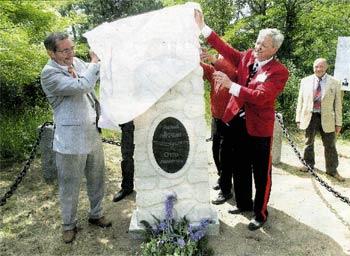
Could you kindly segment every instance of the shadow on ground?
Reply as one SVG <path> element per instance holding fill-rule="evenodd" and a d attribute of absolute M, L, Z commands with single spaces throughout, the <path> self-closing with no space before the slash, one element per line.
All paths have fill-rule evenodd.
<path fill-rule="evenodd" d="M 292 217 L 279 210 L 269 207 L 269 218 L 261 230 L 253 231 L 248 230 L 247 226 L 250 216 L 244 216 L 248 219 L 244 222 L 239 222 L 233 226 L 225 222 L 221 221 L 220 226 L 220 235 L 211 239 L 209 245 L 214 248 L 216 255 L 228 256 L 239 255 L 250 256 L 257 255 L 261 256 L 290 255 L 292 256 L 317 255 L 337 256 L 344 255 L 342 248 L 331 238 L 316 230 L 306 225 L 301 223 Z"/>

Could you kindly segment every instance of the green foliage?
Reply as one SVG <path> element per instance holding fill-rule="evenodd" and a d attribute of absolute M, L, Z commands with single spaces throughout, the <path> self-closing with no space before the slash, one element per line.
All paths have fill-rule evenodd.
<path fill-rule="evenodd" d="M 24 84 L 30 84 L 38 78 L 43 65 L 47 58 L 42 46 L 42 42 L 47 32 L 58 28 L 63 29 L 67 24 L 67 20 L 60 19 L 54 10 L 48 11 L 51 9 L 50 5 L 52 1 L 1 1 L 0 4 L 0 64 L 2 68 L 0 75 L 0 81 L 9 85 L 13 83 L 21 85 Z"/>
<path fill-rule="evenodd" d="M 342 93 L 344 93 L 343 100 L 343 124 L 341 133 L 343 138 L 349 140 L 350 138 L 350 92 L 348 91 L 346 91 Z"/>
<path fill-rule="evenodd" d="M 184 4 L 189 1 L 185 0 L 162 0 L 160 1 L 164 4 L 163 5 L 167 7 L 177 5 Z M 199 2 L 199 0 L 193 0 L 195 1 L 190 1 L 193 2 Z"/>
<path fill-rule="evenodd" d="M 234 1 L 230 0 L 222 0 L 218 1 L 206 0 L 201 0 L 201 4 L 202 10 L 205 16 L 205 21 L 212 29 L 218 33 L 218 35 L 223 35 L 225 32 L 226 27 L 229 25 L 234 15 Z"/>
<path fill-rule="evenodd" d="M 54 7 L 60 6 L 56 1 L 0 1 L 0 62 L 1 70 L 0 74 L 1 90 L 1 112 L 6 111 L 18 111 L 41 104 L 42 95 L 40 86 L 37 86 L 40 73 L 48 58 L 42 43 L 47 32 L 58 29 L 63 30 L 67 25 L 68 19 L 61 19 L 55 11 Z M 28 88 L 36 91 L 32 93 Z M 34 95 L 40 96 L 35 99 Z"/>
<path fill-rule="evenodd" d="M 15 115 L 8 113 L 1 113 L 0 124 L 1 135 L 0 138 L 0 153 L 1 165 L 8 163 L 6 162 L 21 161 L 26 159 L 29 155 L 33 146 L 36 141 L 37 137 L 37 128 L 41 125 L 46 121 L 52 121 L 52 115 L 51 111 L 44 108 L 35 108 L 19 115 Z"/>
<path fill-rule="evenodd" d="M 300 81 L 302 77 L 301 71 L 297 69 L 295 65 L 291 61 L 287 61 L 285 64 L 289 71 L 289 78 L 287 82 L 283 92 L 278 96 L 275 107 L 276 111 L 282 114 L 284 122 L 286 126 L 292 129 L 296 127 L 295 124 L 295 113 L 298 96 L 299 90 Z"/>
<path fill-rule="evenodd" d="M 40 73 L 48 58 L 42 43 L 48 32 L 69 29 L 75 39 L 77 56 L 87 61 L 88 46 L 84 44 L 85 39 L 81 37 L 82 33 L 106 21 L 111 21 L 128 16 L 178 4 L 184 4 L 187 0 L 128 0 L 124 1 L 106 0 L 25 1 L 16 0 L 12 1 L 0 1 L 0 91 L 1 137 L 0 144 L 2 158 L 23 155 L 29 144 L 30 132 L 25 126 L 25 122 L 29 122 L 28 118 L 39 109 L 46 113 L 40 121 L 45 121 L 50 112 L 39 82 Z M 326 57 L 330 63 L 329 74 L 333 73 L 338 36 L 350 36 L 350 7 L 349 0 L 283 0 L 279 1 L 271 0 L 266 1 L 256 0 L 220 0 L 216 1 L 206 0 L 194 0 L 200 3 L 204 13 L 205 21 L 229 43 L 239 50 L 244 50 L 253 46 L 259 30 L 266 27 L 276 27 L 283 31 L 285 40 L 277 56 L 288 68 L 290 72 L 290 77 L 283 92 L 279 97 L 276 104 L 276 110 L 282 113 L 287 126 L 294 127 L 295 108 L 300 80 L 304 76 L 312 73 L 312 62 L 319 57 Z M 343 125 L 342 134 L 346 137 L 350 137 L 350 118 L 349 93 L 345 92 L 343 103 Z M 206 92 L 206 119 L 210 124 L 209 86 L 205 82 Z M 19 136 L 17 142 L 23 142 L 22 147 L 16 146 L 7 137 Z M 118 133 L 105 130 L 104 135 L 112 139 L 118 137 Z M 33 115 L 34 123 L 38 123 L 40 119 Z M 20 141 L 21 136 L 26 139 Z M 7 126 L 5 120 L 9 120 Z M 14 113 L 12 118 L 10 113 Z"/>
<path fill-rule="evenodd" d="M 76 0 L 75 2 L 67 5 L 60 8 L 60 13 L 64 16 L 71 17 L 75 17 L 71 14 L 78 11 L 84 14 L 86 19 L 75 19 L 75 22 L 71 24 L 71 28 L 75 39 L 81 43 L 86 43 L 86 39 L 82 36 L 86 31 L 90 30 L 104 22 L 111 22 L 121 18 L 155 10 L 162 8 L 163 6 L 162 2 L 158 0 L 136 0 L 138 1 L 130 0 L 119 1 L 111 0 L 101 0 L 97 1 L 93 0 Z"/>

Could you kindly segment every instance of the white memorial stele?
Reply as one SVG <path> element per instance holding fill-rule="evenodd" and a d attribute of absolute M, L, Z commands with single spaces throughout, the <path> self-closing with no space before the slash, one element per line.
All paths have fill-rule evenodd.
<path fill-rule="evenodd" d="M 100 94 L 102 113 L 100 127 L 114 130 L 119 124 L 134 120 L 135 127 L 134 140 L 135 146 L 135 175 L 136 205 L 129 228 L 131 236 L 137 238 L 144 227 L 140 222 L 144 219 L 151 224 L 156 224 L 154 216 L 161 220 L 165 218 L 165 201 L 168 195 L 175 194 L 177 199 L 174 203 L 173 217 L 178 220 L 186 216 L 192 225 L 198 225 L 202 219 L 207 218 L 212 220 L 209 230 L 209 235 L 217 235 L 219 231 L 219 222 L 216 212 L 210 203 L 207 149 L 206 140 L 205 102 L 204 98 L 203 71 L 199 64 L 199 31 L 194 18 L 194 8 L 201 9 L 197 3 L 188 3 L 103 24 L 85 34 L 90 46 L 97 54 L 101 60 L 101 71 Z"/>
<path fill-rule="evenodd" d="M 338 37 L 338 44 L 337 46 L 336 57 L 334 75 L 335 78 L 340 81 L 341 85 L 341 90 L 346 91 L 350 91 L 350 83 L 349 85 L 350 79 L 350 37 Z"/>

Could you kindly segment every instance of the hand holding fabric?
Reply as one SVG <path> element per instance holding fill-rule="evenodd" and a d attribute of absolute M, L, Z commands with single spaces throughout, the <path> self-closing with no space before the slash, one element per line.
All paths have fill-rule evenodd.
<path fill-rule="evenodd" d="M 195 9 L 195 20 L 200 30 L 202 30 L 205 25 L 202 14 L 199 10 Z"/>
<path fill-rule="evenodd" d="M 217 71 L 213 73 L 213 77 L 216 83 L 221 85 L 229 89 L 230 89 L 232 82 L 226 74 L 220 71 Z"/>
<path fill-rule="evenodd" d="M 208 48 L 202 47 L 201 46 L 202 54 L 201 52 L 200 57 L 202 61 L 206 61 L 210 63 L 215 64 L 217 60 L 217 58 L 206 49 Z"/>
<path fill-rule="evenodd" d="M 98 63 L 99 62 L 99 58 L 98 57 L 95 53 L 95 52 L 90 49 L 89 51 L 89 55 L 91 60 L 91 63 Z"/>

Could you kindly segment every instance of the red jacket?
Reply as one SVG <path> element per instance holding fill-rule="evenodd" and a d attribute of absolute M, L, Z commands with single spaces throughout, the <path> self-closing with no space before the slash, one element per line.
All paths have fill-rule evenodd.
<path fill-rule="evenodd" d="M 259 69 L 248 84 L 247 83 L 249 72 L 249 66 L 254 63 L 255 59 L 252 49 L 248 50 L 245 52 L 240 52 L 230 46 L 225 42 L 221 40 L 215 32 L 213 31 L 207 39 L 210 44 L 226 59 L 230 60 L 234 65 L 238 67 L 238 76 L 237 83 L 241 85 L 240 93 L 238 97 L 232 95 L 230 99 L 222 119 L 225 122 L 229 122 L 244 105 L 246 116 L 246 123 L 247 131 L 251 136 L 264 137 L 268 137 L 273 135 L 274 121 L 275 116 L 274 103 L 279 93 L 283 91 L 285 85 L 288 79 L 289 73 L 286 67 L 274 59 L 269 62 Z"/>
<path fill-rule="evenodd" d="M 232 81 L 236 81 L 237 71 L 235 67 L 228 61 L 223 58 L 219 58 L 216 62 L 214 67 L 210 65 L 206 64 L 202 62 L 200 63 L 203 69 L 203 77 L 210 82 L 211 86 L 210 96 L 210 100 L 211 112 L 213 117 L 221 119 L 222 118 L 228 102 L 231 96 L 228 91 L 228 89 L 222 86 L 218 88 L 215 87 L 215 83 L 211 75 L 216 71 L 221 71 L 228 75 L 228 76 Z"/>

